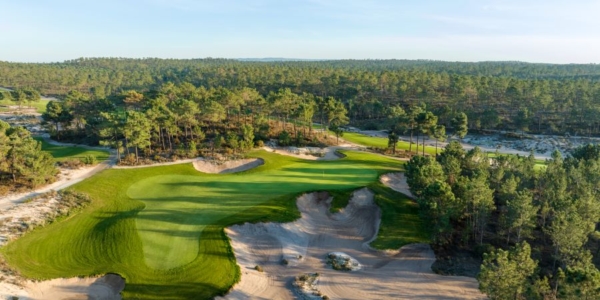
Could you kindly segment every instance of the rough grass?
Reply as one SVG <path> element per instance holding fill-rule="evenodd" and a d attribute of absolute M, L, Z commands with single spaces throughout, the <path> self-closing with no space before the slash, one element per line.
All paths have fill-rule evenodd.
<path fill-rule="evenodd" d="M 343 139 L 353 143 L 369 147 L 388 148 L 388 139 L 379 137 L 371 137 L 363 134 L 357 133 L 344 133 Z M 539 171 L 546 168 L 546 160 L 542 159 L 536 159 L 535 170 Z M 400 149 L 408 151 L 409 147 L 409 142 L 400 141 L 398 144 L 397 149 Z M 436 147 L 426 146 L 425 148 L 425 152 L 435 156 L 436 151 Z M 492 158 L 496 156 L 494 152 L 488 152 L 488 157 Z M 441 153 L 443 151 L 443 147 L 438 147 L 438 153 Z M 416 144 L 413 144 L 412 151 L 416 151 Z M 422 144 L 419 147 L 419 153 L 422 153 Z M 500 154 L 503 155 L 515 155 L 513 154 Z"/>
<path fill-rule="evenodd" d="M 105 160 L 109 158 L 109 152 L 101 150 L 92 150 L 77 146 L 60 146 L 51 144 L 47 142 L 41 138 L 34 138 L 42 143 L 42 150 L 48 152 L 58 161 L 63 161 L 69 159 L 82 159 L 87 156 L 91 155 L 96 157 L 97 161 L 101 161 Z"/>
<path fill-rule="evenodd" d="M 345 132 L 342 138 L 350 142 L 364 146 L 371 147 L 388 148 L 388 139 L 380 137 L 373 137 L 358 133 L 349 132 Z M 410 142 L 399 141 L 396 149 L 409 151 Z M 426 146 L 425 148 L 425 152 L 434 156 L 436 152 L 436 147 Z M 417 147 L 416 142 L 416 136 L 414 142 L 412 146 L 412 151 L 416 151 Z M 420 143 L 419 148 L 419 153 L 422 153 L 422 146 Z M 441 152 L 442 148 L 438 146 L 438 153 Z"/>
<path fill-rule="evenodd" d="M 335 161 L 304 161 L 259 150 L 251 155 L 265 159 L 265 165 L 243 173 L 222 175 L 199 173 L 189 164 L 137 169 L 109 169 L 71 188 L 89 194 L 94 201 L 80 213 L 59 222 L 32 232 L 1 249 L 8 261 L 26 276 L 37 279 L 117 273 L 125 277 L 127 284 L 123 294 L 126 299 L 206 299 L 226 292 L 239 278 L 240 274 L 223 228 L 237 223 L 264 221 L 288 222 L 300 217 L 294 202 L 296 197 L 303 192 L 324 190 L 347 194 L 352 190 L 365 186 L 372 187 L 377 194 L 376 200 L 384 212 L 380 237 L 373 245 L 379 248 L 393 247 L 411 241 L 427 242 L 420 223 L 417 214 L 401 195 L 375 183 L 382 173 L 400 170 L 400 162 L 380 156 L 366 153 L 346 152 L 347 158 Z"/>
<path fill-rule="evenodd" d="M 397 249 L 405 245 L 413 243 L 428 243 L 430 235 L 426 225 L 420 217 L 418 204 L 404 195 L 388 188 L 379 182 L 375 182 L 368 186 L 375 194 L 375 202 L 381 209 L 382 214 L 380 227 L 377 239 L 370 244 L 374 248 L 383 250 L 388 249 Z"/>
<path fill-rule="evenodd" d="M 41 100 L 34 102 L 27 102 L 23 103 L 22 107 L 25 108 L 30 107 L 34 107 L 38 113 L 43 113 L 46 111 L 46 107 L 47 103 L 51 100 L 47 100 L 41 99 Z M 2 106 L 14 106 L 18 104 L 12 100 L 4 99 L 0 101 L 0 109 L 2 109 L 2 111 L 7 111 L 9 110 L 5 107 Z"/>

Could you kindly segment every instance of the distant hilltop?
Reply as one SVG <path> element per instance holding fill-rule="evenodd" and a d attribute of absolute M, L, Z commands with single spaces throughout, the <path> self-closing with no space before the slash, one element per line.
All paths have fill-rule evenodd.
<path fill-rule="evenodd" d="M 265 58 L 242 58 L 234 59 L 239 61 L 256 62 L 281 62 L 300 61 L 324 61 L 328 59 L 310 59 L 290 58 L 274 58 L 269 57 Z"/>

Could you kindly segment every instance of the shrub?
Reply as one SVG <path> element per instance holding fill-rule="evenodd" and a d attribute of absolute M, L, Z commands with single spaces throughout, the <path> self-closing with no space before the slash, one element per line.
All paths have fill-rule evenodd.
<path fill-rule="evenodd" d="M 72 158 L 74 159 L 68 159 L 58 163 L 59 166 L 64 168 L 71 169 L 77 169 L 81 168 L 84 164 L 80 159 L 76 159 Z"/>
<path fill-rule="evenodd" d="M 256 265 L 254 269 L 259 272 L 263 272 L 263 268 L 261 266 L 257 265 Z"/>
<path fill-rule="evenodd" d="M 97 163 L 97 159 L 96 156 L 90 155 L 86 155 L 83 159 L 83 163 L 85 163 L 87 165 L 93 165 Z"/>

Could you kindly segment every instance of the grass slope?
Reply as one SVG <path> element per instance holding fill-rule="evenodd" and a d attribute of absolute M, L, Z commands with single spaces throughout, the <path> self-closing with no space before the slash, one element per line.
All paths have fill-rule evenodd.
<path fill-rule="evenodd" d="M 346 152 L 347 158 L 335 161 L 306 161 L 261 151 L 251 154 L 265 159 L 265 165 L 243 173 L 223 175 L 205 174 L 196 171 L 190 164 L 138 169 L 109 169 L 71 188 L 86 193 L 93 197 L 92 204 L 81 212 L 54 224 L 34 231 L 0 249 L 10 264 L 18 268 L 24 275 L 37 279 L 78 276 L 113 272 L 125 276 L 127 283 L 123 297 L 130 299 L 204 299 L 225 293 L 239 278 L 240 274 L 223 228 L 236 223 L 266 221 L 288 222 L 300 217 L 294 201 L 297 195 L 308 191 L 329 190 L 342 196 L 362 186 L 370 186 L 377 194 L 376 202 L 384 208 L 380 238 L 373 245 L 379 248 L 393 248 L 408 242 L 427 242 L 427 233 L 416 212 L 406 198 L 376 183 L 379 174 L 399 170 L 400 162 L 368 153 Z"/>
<path fill-rule="evenodd" d="M 371 147 L 388 148 L 388 139 L 379 137 L 373 137 L 358 133 L 349 132 L 345 132 L 342 138 L 350 142 L 361 145 Z M 399 141 L 397 145 L 397 149 L 405 150 L 408 151 L 410 146 L 410 142 Z M 426 146 L 425 148 L 425 152 L 435 156 L 436 151 L 436 147 Z M 414 142 L 412 146 L 412 151 L 416 151 L 417 147 L 416 142 L 416 136 Z M 422 146 L 423 145 L 419 144 L 419 153 L 422 153 Z M 438 146 L 438 153 L 441 152 L 442 148 Z"/>
<path fill-rule="evenodd" d="M 373 147 L 388 148 L 388 139 L 379 137 L 373 137 L 358 133 L 344 133 L 343 139 L 353 143 L 369 147 Z M 546 168 L 546 160 L 542 159 L 536 159 L 535 170 L 542 170 Z M 409 150 L 409 143 L 407 142 L 399 141 L 396 149 Z M 425 152 L 435 156 L 436 151 L 436 147 L 426 146 L 425 148 Z M 488 152 L 488 157 L 492 158 L 496 156 L 494 152 Z M 438 153 L 443 152 L 443 147 L 438 147 Z M 416 151 L 416 144 L 413 144 L 412 151 Z M 419 147 L 419 153 L 422 153 L 422 144 Z M 515 155 L 513 154 L 501 154 L 504 155 Z"/>
<path fill-rule="evenodd" d="M 102 161 L 108 159 L 109 155 L 109 151 L 97 150 L 92 150 L 77 146 L 60 146 L 51 144 L 40 138 L 35 137 L 36 140 L 42 143 L 42 150 L 48 152 L 58 161 L 62 161 L 68 159 L 74 159 L 72 158 L 83 159 L 85 156 L 90 155 L 95 156 L 98 161 Z"/>
<path fill-rule="evenodd" d="M 42 99 L 33 103 L 27 102 L 23 104 L 23 108 L 28 107 L 34 107 L 38 113 L 44 113 L 46 110 L 47 103 L 51 100 L 46 100 Z M 0 100 L 0 111 L 8 111 L 8 109 L 2 106 L 13 106 L 18 105 L 14 101 L 6 99 L 2 99 L 4 100 Z"/>

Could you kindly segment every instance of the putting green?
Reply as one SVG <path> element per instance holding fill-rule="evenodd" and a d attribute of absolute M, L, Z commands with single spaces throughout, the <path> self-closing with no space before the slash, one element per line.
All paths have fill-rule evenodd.
<path fill-rule="evenodd" d="M 289 222 L 300 216 L 295 206 L 295 197 L 302 192 L 325 190 L 349 190 L 372 184 L 382 173 L 398 170 L 401 166 L 399 161 L 367 153 L 347 152 L 347 157 L 336 161 L 306 161 L 261 151 L 252 154 L 265 160 L 264 165 L 244 173 L 221 175 L 199 173 L 189 164 L 137 169 L 109 169 L 71 188 L 86 193 L 93 198 L 91 205 L 75 215 L 30 233 L 1 249 L 9 263 L 27 276 L 38 279 L 117 273 L 126 278 L 125 298 L 140 299 L 205 299 L 224 293 L 238 280 L 240 274 L 223 228 L 231 225 L 245 222 L 270 221 Z M 397 238 L 423 240 L 420 226 L 411 226 L 415 230 Z M 396 220 L 394 226 L 405 226 Z M 416 209 L 410 215 L 417 215 Z M 387 240 L 393 239 L 388 233 Z M 403 205 L 399 197 L 398 205 Z"/>

